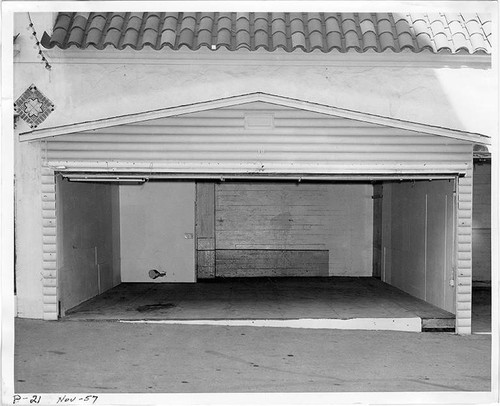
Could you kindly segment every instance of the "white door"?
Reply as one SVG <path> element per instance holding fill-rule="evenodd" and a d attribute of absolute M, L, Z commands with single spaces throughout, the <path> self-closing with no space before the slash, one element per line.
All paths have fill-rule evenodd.
<path fill-rule="evenodd" d="M 162 182 L 151 182 L 141 185 L 120 185 L 121 250 L 121 268 L 122 282 L 196 282 L 195 264 L 194 225 L 195 186 L 194 182 Z M 149 272 L 152 268 L 166 275 L 155 279 L 150 279 Z"/>

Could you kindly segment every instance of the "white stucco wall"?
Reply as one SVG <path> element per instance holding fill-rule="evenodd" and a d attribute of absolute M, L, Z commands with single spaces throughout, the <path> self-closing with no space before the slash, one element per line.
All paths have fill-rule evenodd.
<path fill-rule="evenodd" d="M 21 33 L 17 41 L 19 53 L 14 59 L 14 100 L 33 83 L 55 104 L 55 110 L 39 128 L 45 128 L 175 106 L 255 92 L 262 92 L 411 121 L 492 135 L 496 135 L 497 101 L 497 76 L 494 70 L 406 67 L 402 68 L 354 66 L 343 67 L 282 65 L 248 66 L 244 64 L 201 64 L 196 62 L 197 53 L 193 52 L 194 60 L 179 64 L 129 64 L 125 61 L 86 63 L 82 60 L 65 63 L 61 60 L 51 60 L 52 70 L 48 71 L 37 57 L 38 51 L 30 34 L 27 12 L 15 16 L 15 33 Z M 18 134 L 30 130 L 29 126 L 20 119 L 16 131 L 16 217 L 17 291 L 20 316 L 42 318 L 42 295 L 41 280 L 42 248 L 40 181 L 40 166 L 43 150 L 39 143 L 17 144 Z M 38 35 L 51 30 L 53 14 L 31 13 Z"/>
<path fill-rule="evenodd" d="M 15 161 L 15 256 L 17 307 L 18 316 L 32 318 L 43 318 L 42 288 L 43 287 L 42 264 L 43 259 L 42 238 L 41 158 L 41 149 L 38 143 L 21 143 L 16 142 L 15 147 L 16 156 Z"/>

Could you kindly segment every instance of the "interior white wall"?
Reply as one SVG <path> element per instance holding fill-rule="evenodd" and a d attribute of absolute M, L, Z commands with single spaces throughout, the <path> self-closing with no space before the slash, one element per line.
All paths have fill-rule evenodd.
<path fill-rule="evenodd" d="M 453 245 L 454 237 L 453 182 L 445 180 L 439 181 L 424 181 L 383 184 L 382 242 L 382 280 L 414 296 L 451 312 L 455 311 L 455 288 L 449 284 L 453 277 Z"/>
<path fill-rule="evenodd" d="M 57 233 L 59 298 L 63 312 L 119 284 L 119 263 L 115 263 L 117 256 L 113 251 L 119 248 L 114 240 L 119 237 L 119 228 L 118 198 L 118 186 L 109 184 L 70 182 L 59 177 L 57 184 L 57 213 L 58 229 Z"/>
<path fill-rule="evenodd" d="M 122 282 L 195 282 L 194 219 L 195 186 L 194 182 L 150 182 L 140 185 L 120 185 L 120 216 L 121 274 Z M 150 269 L 155 269 L 161 272 L 166 272 L 166 276 L 152 280 L 148 275 Z"/>

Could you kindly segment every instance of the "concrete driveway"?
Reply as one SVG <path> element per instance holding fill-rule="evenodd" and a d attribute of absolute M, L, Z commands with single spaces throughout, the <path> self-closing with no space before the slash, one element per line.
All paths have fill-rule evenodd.
<path fill-rule="evenodd" d="M 196 392 L 294 392 L 397 391 L 490 391 L 490 369 L 491 335 L 460 336 L 448 333 L 419 333 L 337 330 L 322 330 L 264 327 L 235 327 L 146 324 L 128 324 L 106 321 L 99 322 L 69 321 L 50 322 L 34 320 L 16 319 L 15 372 L 15 391 L 19 393 L 38 392 L 71 393 L 140 392 L 167 393 Z"/>

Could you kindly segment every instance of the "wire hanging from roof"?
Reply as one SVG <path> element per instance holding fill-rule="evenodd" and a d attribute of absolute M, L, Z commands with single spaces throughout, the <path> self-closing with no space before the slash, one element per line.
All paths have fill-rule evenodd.
<path fill-rule="evenodd" d="M 32 35 L 36 41 L 36 45 L 38 49 L 38 54 L 41 58 L 42 60 L 45 64 L 45 68 L 49 70 L 51 70 L 52 67 L 49 62 L 46 58 L 40 46 L 40 42 L 37 36 L 31 16 L 29 12 L 27 12 L 30 23 L 28 24 L 32 31 Z"/>

